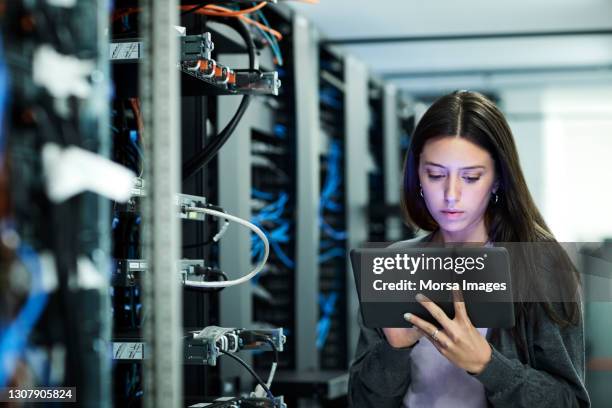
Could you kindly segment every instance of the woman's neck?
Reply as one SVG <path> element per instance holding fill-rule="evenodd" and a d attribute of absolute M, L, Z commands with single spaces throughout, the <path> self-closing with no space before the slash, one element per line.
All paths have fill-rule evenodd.
<path fill-rule="evenodd" d="M 434 232 L 434 235 L 432 241 L 442 243 L 462 242 L 481 243 L 486 243 L 489 239 L 484 222 L 482 222 L 473 228 L 467 229 L 460 231 L 447 231 L 440 228 Z"/>

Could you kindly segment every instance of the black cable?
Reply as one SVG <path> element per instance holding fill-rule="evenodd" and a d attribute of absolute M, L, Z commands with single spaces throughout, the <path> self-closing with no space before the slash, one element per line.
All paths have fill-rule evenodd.
<path fill-rule="evenodd" d="M 220 353 L 228 356 L 232 358 L 244 367 L 256 380 L 262 387 L 266 392 L 269 398 L 273 399 L 274 398 L 270 390 L 265 383 L 255 372 L 246 362 L 237 356 L 233 354 L 228 352 L 220 351 Z"/>
<path fill-rule="evenodd" d="M 222 277 L 223 279 L 223 281 L 228 281 L 229 279 L 228 275 L 223 271 L 219 269 L 213 268 L 213 270 L 208 274 L 211 275 L 217 275 Z"/>
<path fill-rule="evenodd" d="M 213 4 L 212 2 L 208 1 L 207 2 L 203 2 L 198 5 L 197 5 L 192 8 L 185 11 L 180 14 L 181 16 L 181 17 L 192 13 L 206 6 L 206 5 Z"/>
<path fill-rule="evenodd" d="M 223 271 L 217 268 L 211 267 L 206 267 L 196 266 L 196 274 L 200 274 L 203 275 L 206 281 L 211 281 L 210 277 L 217 276 L 222 278 L 222 281 L 228 281 L 229 279 L 228 275 Z M 226 288 L 224 287 L 212 287 L 208 288 L 200 287 L 187 286 L 186 289 L 196 289 L 199 291 L 206 293 L 217 293 Z"/>
<path fill-rule="evenodd" d="M 205 147 L 194 156 L 185 162 L 182 167 L 182 176 L 183 180 L 188 179 L 205 166 L 217 153 L 226 142 L 234 131 L 245 112 L 251 99 L 250 95 L 244 95 L 234 115 L 226 126 L 214 139 L 207 143 Z M 242 20 L 235 18 L 225 18 L 220 20 L 237 31 L 246 43 L 249 57 L 249 69 L 256 69 L 256 60 L 255 45 L 251 34 L 247 26 Z"/>
<path fill-rule="evenodd" d="M 183 249 L 190 249 L 202 247 L 209 245 L 213 243 L 213 239 L 211 238 L 210 238 L 205 241 L 191 244 L 187 244 L 182 246 Z"/>
<path fill-rule="evenodd" d="M 278 350 L 276 346 L 271 338 L 266 336 L 265 339 L 266 343 L 268 343 L 271 347 L 274 353 L 274 363 L 278 364 L 279 360 L 279 355 Z"/>
<path fill-rule="evenodd" d="M 267 336 L 265 336 L 265 340 L 271 347 L 274 353 L 274 359 L 272 367 L 270 372 L 272 373 L 272 368 L 277 367 L 278 367 L 279 359 L 279 355 L 278 350 L 276 346 L 271 338 Z"/>

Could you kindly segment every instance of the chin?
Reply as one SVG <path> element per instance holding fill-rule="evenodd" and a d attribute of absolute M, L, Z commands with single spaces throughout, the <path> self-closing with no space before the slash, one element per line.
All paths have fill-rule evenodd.
<path fill-rule="evenodd" d="M 435 220 L 437 221 L 440 228 L 445 231 L 452 232 L 458 232 L 464 230 L 467 226 L 467 222 L 463 221 L 459 222 L 450 222 L 446 220 Z"/>

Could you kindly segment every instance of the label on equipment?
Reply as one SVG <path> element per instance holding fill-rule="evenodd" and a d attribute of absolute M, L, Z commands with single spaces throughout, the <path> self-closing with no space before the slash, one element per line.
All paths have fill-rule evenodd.
<path fill-rule="evenodd" d="M 119 42 L 115 43 L 110 43 L 110 60 L 120 60 L 139 59 L 141 56 L 141 42 Z"/>
<path fill-rule="evenodd" d="M 143 358 L 144 344 L 139 342 L 114 342 L 113 345 L 113 359 L 118 360 L 142 360 Z"/>

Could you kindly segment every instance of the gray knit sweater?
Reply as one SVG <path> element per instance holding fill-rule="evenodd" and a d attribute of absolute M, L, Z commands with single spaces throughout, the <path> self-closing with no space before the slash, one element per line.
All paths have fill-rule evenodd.
<path fill-rule="evenodd" d="M 527 353 L 520 352 L 510 331 L 503 329 L 489 329 L 487 337 L 492 349 L 491 360 L 483 371 L 474 377 L 483 383 L 489 407 L 590 407 L 590 401 L 584 383 L 584 343 L 582 318 L 578 325 L 562 329 L 549 319 L 541 305 L 535 303 L 525 321 L 517 321 L 516 332 L 527 346 Z M 349 387 L 349 406 L 356 407 L 396 408 L 402 406 L 403 400 L 411 381 L 410 362 L 413 347 L 398 349 L 388 344 L 381 329 L 365 328 L 359 315 L 360 335 L 355 358 L 350 368 Z M 393 248 L 419 244 L 430 240 L 429 236 L 394 244 Z"/>

